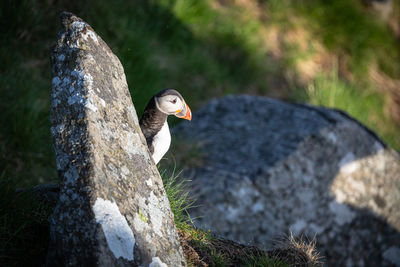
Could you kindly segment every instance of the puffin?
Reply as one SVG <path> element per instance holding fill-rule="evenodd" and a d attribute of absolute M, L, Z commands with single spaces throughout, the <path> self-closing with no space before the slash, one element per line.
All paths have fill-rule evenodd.
<path fill-rule="evenodd" d="M 191 111 L 180 93 L 173 89 L 167 88 L 154 95 L 149 101 L 139 122 L 140 127 L 146 140 L 149 151 L 156 165 L 168 150 L 171 142 L 171 137 L 167 121 L 167 117 L 170 115 L 174 115 L 179 118 L 185 119 L 190 121 L 192 117 Z"/>

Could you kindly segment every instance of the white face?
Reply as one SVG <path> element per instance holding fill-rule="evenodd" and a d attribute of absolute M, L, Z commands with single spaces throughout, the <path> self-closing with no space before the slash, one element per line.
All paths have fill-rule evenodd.
<path fill-rule="evenodd" d="M 185 104 L 178 96 L 174 95 L 164 95 L 166 96 L 156 97 L 155 100 L 156 104 L 159 110 L 169 115 L 173 115 L 177 114 L 182 111 L 185 107 Z"/>

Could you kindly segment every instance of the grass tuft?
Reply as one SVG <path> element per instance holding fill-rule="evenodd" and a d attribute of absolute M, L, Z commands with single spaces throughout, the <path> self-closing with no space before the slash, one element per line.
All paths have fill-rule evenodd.
<path fill-rule="evenodd" d="M 321 257 L 316 249 L 316 239 L 309 241 L 303 237 L 295 238 L 290 232 L 290 235 L 279 240 L 276 239 L 274 249 L 268 252 L 269 257 L 286 263 L 290 266 L 302 266 L 319 267 L 323 266 L 321 261 Z"/>
<path fill-rule="evenodd" d="M 194 225 L 193 221 L 187 210 L 194 206 L 195 200 L 190 197 L 189 194 L 188 183 L 189 181 L 181 178 L 180 176 L 181 172 L 177 172 L 174 167 L 170 173 L 165 170 L 160 172 L 168 199 L 170 203 L 171 209 L 174 215 L 175 223 L 178 229 L 184 230 L 188 230 Z"/>
<path fill-rule="evenodd" d="M 277 259 L 268 257 L 267 255 L 263 255 L 259 257 L 253 256 L 253 255 L 248 258 L 249 259 L 244 260 L 244 262 L 243 266 L 246 267 L 289 267 L 289 265 L 282 261 Z"/>

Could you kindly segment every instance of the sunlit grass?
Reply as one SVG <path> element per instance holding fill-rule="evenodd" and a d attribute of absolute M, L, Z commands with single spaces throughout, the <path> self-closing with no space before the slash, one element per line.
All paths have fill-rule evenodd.
<path fill-rule="evenodd" d="M 378 133 L 387 142 L 393 147 L 400 150 L 400 140 L 398 137 L 398 133 L 400 133 L 400 127 L 384 115 L 382 110 L 383 104 L 383 98 L 371 88 L 365 88 L 365 90 L 361 91 L 353 85 L 338 78 L 337 72 L 334 72 L 328 75 L 322 73 L 317 77 L 314 83 L 309 85 L 306 90 L 306 101 L 312 104 L 317 105 L 344 110 L 345 111 Z"/>
<path fill-rule="evenodd" d="M 167 172 L 167 170 L 161 171 L 161 175 L 166 193 L 170 204 L 171 209 L 174 215 L 175 223 L 178 229 L 188 229 L 193 228 L 194 224 L 187 210 L 194 207 L 195 200 L 190 197 L 190 193 L 188 185 L 189 181 L 185 179 L 180 176 L 180 172 L 177 173 L 175 169 L 173 169 L 172 172 Z"/>
<path fill-rule="evenodd" d="M 386 74 L 396 78 L 400 78 L 400 54 L 399 43 L 395 38 L 383 21 L 381 21 L 375 16 L 361 6 L 362 1 L 352 0 L 339 0 L 331 2 L 327 2 L 323 0 L 314 0 L 310 1 L 293 1 L 295 7 L 308 21 L 307 27 L 314 32 L 316 38 L 320 38 L 325 46 L 339 54 L 348 58 L 352 71 L 361 78 L 362 75 L 367 75 L 367 69 L 368 65 L 376 62 Z"/>

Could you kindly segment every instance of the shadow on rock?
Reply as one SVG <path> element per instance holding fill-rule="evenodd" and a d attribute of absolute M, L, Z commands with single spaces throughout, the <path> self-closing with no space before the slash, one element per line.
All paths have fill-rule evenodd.
<path fill-rule="evenodd" d="M 192 190 L 196 197 L 198 206 L 191 210 L 191 217 L 199 217 L 197 224 L 230 239 L 268 247 L 273 239 L 290 231 L 297 236 L 304 234 L 309 237 L 317 237 L 317 247 L 322 253 L 328 266 L 354 265 L 358 266 L 371 265 L 389 266 L 395 264 L 399 265 L 400 215 L 398 208 L 400 204 L 400 155 L 389 148 L 370 130 L 341 111 L 303 105 L 295 105 L 260 97 L 244 96 L 229 96 L 224 98 L 212 101 L 194 115 L 192 123 L 180 125 L 174 129 L 174 133 L 180 136 L 181 142 L 201 145 L 202 166 L 189 167 L 185 171 L 187 177 L 192 180 Z"/>

